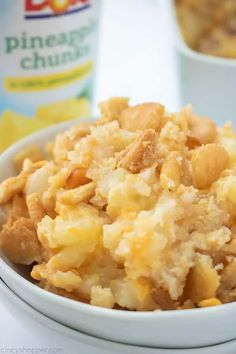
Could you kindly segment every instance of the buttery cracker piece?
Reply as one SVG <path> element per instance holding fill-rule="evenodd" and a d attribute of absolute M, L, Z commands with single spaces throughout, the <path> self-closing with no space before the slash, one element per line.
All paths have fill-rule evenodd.
<path fill-rule="evenodd" d="M 166 290 L 160 288 L 158 289 L 157 290 L 156 288 L 152 290 L 152 296 L 155 301 L 160 306 L 162 310 L 175 310 L 177 306 L 177 303 L 173 300 L 171 298 L 169 294 Z"/>
<path fill-rule="evenodd" d="M 236 301 L 236 288 L 233 288 L 233 289 L 221 291 L 218 293 L 218 297 L 221 301 L 223 303 L 228 303 Z"/>
<path fill-rule="evenodd" d="M 40 199 L 36 192 L 31 194 L 26 197 L 26 203 L 27 205 L 30 218 L 34 223 L 36 225 L 40 222 L 45 215 L 45 211 L 40 201 Z"/>
<path fill-rule="evenodd" d="M 179 187 L 181 180 L 182 157 L 180 153 L 178 152 L 170 152 L 167 156 L 162 166 L 160 175 L 160 179 L 161 185 L 163 189 L 172 191 L 177 189 Z"/>
<path fill-rule="evenodd" d="M 153 129 L 149 129 L 144 131 L 138 139 L 124 152 L 122 152 L 122 158 L 118 163 L 118 167 L 122 167 L 132 173 L 139 173 L 142 169 L 150 167 L 155 161 L 156 157 L 156 137 L 157 135 Z"/>
<path fill-rule="evenodd" d="M 58 191 L 66 185 L 66 182 L 70 174 L 70 171 L 66 168 L 62 168 L 57 174 L 50 177 L 49 180 L 49 188 L 43 193 L 42 202 L 43 208 L 48 212 L 53 212 L 55 208 L 56 196 Z"/>
<path fill-rule="evenodd" d="M 23 163 L 26 158 L 28 158 L 33 162 L 37 162 L 43 160 L 43 157 L 41 152 L 38 146 L 36 145 L 27 145 L 15 155 L 14 159 L 14 163 L 17 169 L 20 170 L 22 167 Z"/>
<path fill-rule="evenodd" d="M 210 187 L 212 183 L 216 181 L 220 176 L 221 172 L 227 167 L 229 161 L 229 157 L 227 152 L 224 147 L 218 144 L 207 144 L 200 147 L 193 151 L 191 162 L 192 162 L 193 183 L 194 187 L 201 189 L 205 189 Z"/>
<path fill-rule="evenodd" d="M 119 119 L 120 124 L 121 128 L 131 131 L 150 129 L 153 129 L 158 132 L 160 127 L 161 129 L 161 125 L 165 112 L 165 107 L 158 103 L 145 103 L 141 104 L 131 107 L 130 107 L 123 111 Z"/>
<path fill-rule="evenodd" d="M 26 202 L 24 197 L 17 195 L 16 194 L 13 198 L 12 203 L 8 211 L 9 217 L 12 219 L 10 220 L 15 220 L 20 217 L 28 217 L 28 212 Z"/>
<path fill-rule="evenodd" d="M 230 290 L 236 287 L 236 275 L 235 277 L 236 271 L 236 258 L 234 258 L 223 270 L 221 276 L 221 289 L 228 290 Z"/>
<path fill-rule="evenodd" d="M 14 263 L 19 264 L 29 265 L 35 262 L 41 262 L 41 248 L 33 222 L 29 219 L 21 217 L 12 223 L 8 223 L 4 225 L 0 234 L 0 246 L 5 255 Z"/>
<path fill-rule="evenodd" d="M 8 202 L 17 194 L 18 194 L 23 191 L 25 185 L 27 180 L 27 173 L 26 173 L 23 171 L 17 176 L 6 179 L 5 181 L 0 184 L 0 204 L 3 204 Z"/>
<path fill-rule="evenodd" d="M 189 127 L 189 131 L 187 135 L 187 145 L 191 148 L 205 144 L 213 143 L 216 139 L 217 134 L 216 125 L 215 123 L 206 117 L 198 116 L 194 115 L 190 118 Z"/>
<path fill-rule="evenodd" d="M 8 216 L 7 208 L 5 206 L 1 206 L 0 209 L 0 232 L 2 228 L 5 223 L 7 222 Z"/>
<path fill-rule="evenodd" d="M 68 178 L 66 182 L 66 187 L 69 187 L 67 188 L 72 189 L 88 183 L 92 180 L 87 177 L 86 178 L 87 169 L 80 167 L 82 168 L 75 168 L 71 173 Z"/>
<path fill-rule="evenodd" d="M 91 123 L 87 122 L 80 122 L 80 123 L 70 128 L 68 132 L 68 136 L 75 142 L 76 142 L 83 137 L 87 136 L 90 132 L 90 129 Z"/>
<path fill-rule="evenodd" d="M 45 165 L 45 164 L 49 162 L 47 160 L 43 160 L 35 162 L 33 162 L 28 158 L 27 158 L 23 161 L 22 168 L 22 172 L 24 172 L 28 175 L 32 174 L 33 173 Z"/>
<path fill-rule="evenodd" d="M 84 185 L 71 190 L 69 190 L 58 193 L 57 199 L 60 203 L 64 204 L 73 205 L 77 204 L 81 202 L 88 202 L 89 199 L 94 195 L 96 186 L 94 182 L 90 182 L 90 183 Z"/>
<path fill-rule="evenodd" d="M 101 117 L 102 115 L 101 121 L 105 123 L 106 122 L 113 120 L 119 120 L 121 114 L 125 109 L 129 107 L 129 99 L 124 97 L 113 97 L 107 101 L 100 103 L 99 106 L 101 113 Z"/>

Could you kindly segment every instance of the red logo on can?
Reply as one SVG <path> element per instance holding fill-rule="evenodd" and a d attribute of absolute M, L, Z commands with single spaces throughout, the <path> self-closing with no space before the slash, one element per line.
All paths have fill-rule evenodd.
<path fill-rule="evenodd" d="M 72 8 L 78 5 L 80 6 L 84 6 L 89 5 L 90 1 L 88 0 L 36 0 L 25 0 L 25 10 L 27 13 L 34 12 L 39 12 L 48 9 L 52 11 L 56 14 L 63 14 L 65 13 Z"/>

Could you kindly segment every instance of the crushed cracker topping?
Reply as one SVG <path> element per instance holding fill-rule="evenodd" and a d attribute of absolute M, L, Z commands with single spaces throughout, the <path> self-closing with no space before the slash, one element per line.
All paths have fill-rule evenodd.
<path fill-rule="evenodd" d="M 29 147 L 18 153 L 15 159 L 19 174 L 0 183 L 0 245 L 7 258 L 15 264 L 32 265 L 31 275 L 40 287 L 69 298 L 102 307 L 144 311 L 175 310 L 214 306 L 236 300 L 236 136 L 230 124 L 218 129 L 214 122 L 205 117 L 193 115 L 191 107 L 187 106 L 177 113 L 168 113 L 164 106 L 157 103 L 146 103 L 130 107 L 128 99 L 116 97 L 100 105 L 101 118 L 94 123 L 81 123 L 58 135 L 50 145 L 51 157 L 47 161 L 36 147 Z"/>

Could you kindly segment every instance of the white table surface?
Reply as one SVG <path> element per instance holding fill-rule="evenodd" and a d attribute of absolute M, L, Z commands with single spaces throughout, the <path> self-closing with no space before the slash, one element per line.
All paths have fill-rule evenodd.
<path fill-rule="evenodd" d="M 134 103 L 146 101 L 157 101 L 165 104 L 169 110 L 179 109 L 178 103 L 174 56 L 171 46 L 171 34 L 165 0 L 104 0 L 103 16 L 101 30 L 100 54 L 96 90 L 96 103 L 113 95 L 129 96 Z M 61 348 L 64 354 L 94 354 L 92 353 L 80 353 L 75 347 L 75 343 L 59 336 L 46 329 L 38 333 L 32 332 L 30 328 L 25 328 L 13 318 L 9 311 L 0 303 L 0 353 L 36 353 L 35 349 L 46 349 L 48 353 L 54 348 Z"/>

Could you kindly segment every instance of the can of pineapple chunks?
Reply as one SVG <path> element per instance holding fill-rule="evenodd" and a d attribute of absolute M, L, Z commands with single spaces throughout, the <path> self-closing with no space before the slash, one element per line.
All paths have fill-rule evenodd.
<path fill-rule="evenodd" d="M 17 140 L 34 131 L 55 123 L 89 114 L 89 108 L 93 98 L 93 87 L 95 75 L 99 22 L 101 6 L 101 0 L 0 0 L 0 79 L 1 83 L 0 92 L 0 152 Z"/>

